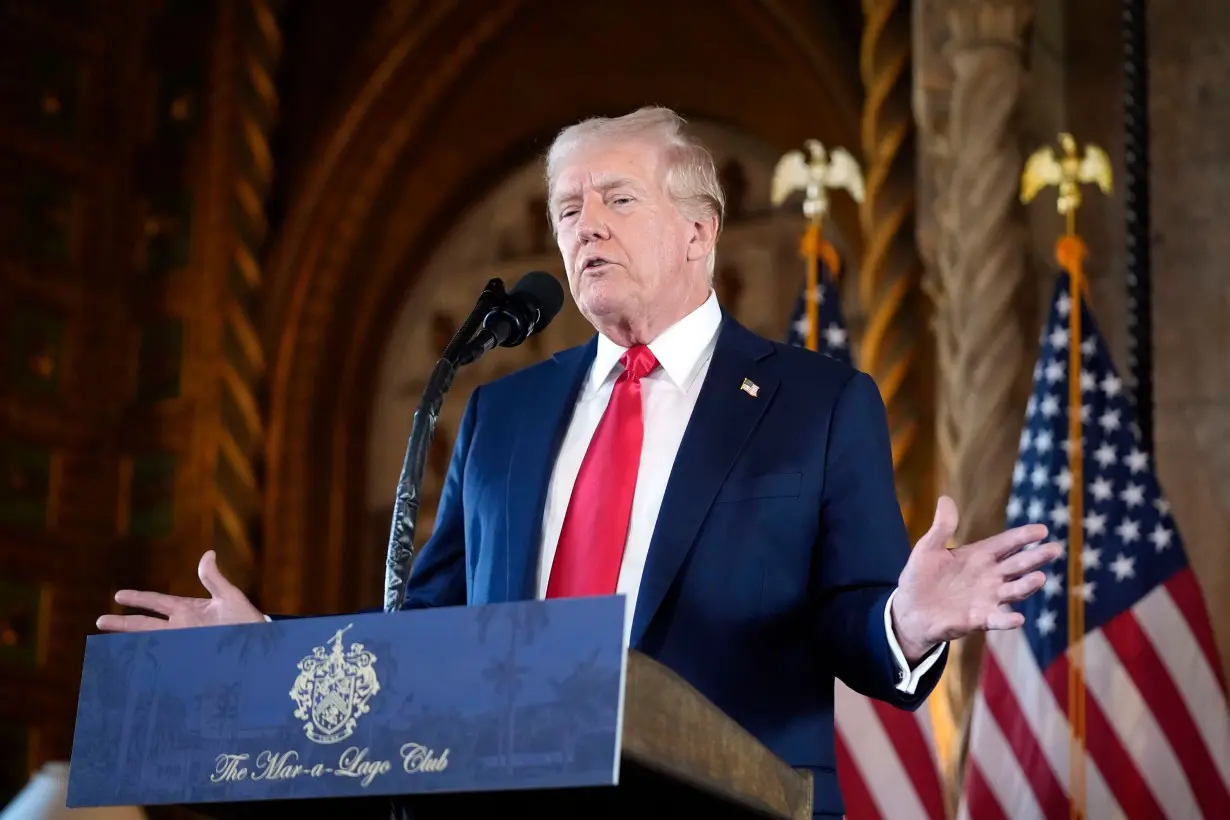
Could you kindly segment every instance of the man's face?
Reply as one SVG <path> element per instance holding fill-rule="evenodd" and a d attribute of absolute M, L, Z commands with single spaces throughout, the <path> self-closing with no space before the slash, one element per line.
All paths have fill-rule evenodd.
<path fill-rule="evenodd" d="M 600 143 L 575 149 L 559 169 L 551 204 L 551 211 L 571 293 L 582 314 L 597 326 L 635 322 L 649 312 L 669 312 L 676 302 L 682 304 L 696 285 L 688 251 L 695 238 L 694 226 L 685 219 L 665 188 L 666 162 L 661 149 L 646 141 Z"/>

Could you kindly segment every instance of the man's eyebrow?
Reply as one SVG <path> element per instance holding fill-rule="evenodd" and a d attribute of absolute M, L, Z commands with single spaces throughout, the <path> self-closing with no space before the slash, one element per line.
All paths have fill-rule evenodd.
<path fill-rule="evenodd" d="M 600 180 L 596 187 L 604 191 L 608 191 L 611 189 L 621 187 L 637 187 L 635 181 L 630 178 L 618 177 Z"/>
<path fill-rule="evenodd" d="M 628 187 L 640 189 L 632 178 L 620 177 L 600 178 L 593 187 L 605 193 L 615 188 Z M 571 187 L 556 194 L 553 205 L 557 208 L 564 202 L 579 197 L 580 193 L 578 187 Z"/>

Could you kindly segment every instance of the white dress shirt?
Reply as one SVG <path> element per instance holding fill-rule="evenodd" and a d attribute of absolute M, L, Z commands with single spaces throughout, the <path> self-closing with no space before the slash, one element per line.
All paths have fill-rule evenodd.
<path fill-rule="evenodd" d="M 704 304 L 659 335 L 648 347 L 661 366 L 642 379 L 644 437 L 626 544 L 616 592 L 627 596 L 627 627 L 629 631 L 657 519 L 674 461 L 713 355 L 722 315 L 713 290 Z M 580 395 L 552 473 L 544 514 L 538 576 L 538 598 L 544 598 L 572 489 L 592 437 L 608 403 L 617 377 L 623 368 L 619 361 L 626 349 L 599 334 L 595 358 Z M 944 647 L 937 647 L 912 671 L 891 629 L 891 595 L 883 615 L 888 641 L 898 667 L 897 689 L 912 695 L 923 674 L 935 663 Z"/>

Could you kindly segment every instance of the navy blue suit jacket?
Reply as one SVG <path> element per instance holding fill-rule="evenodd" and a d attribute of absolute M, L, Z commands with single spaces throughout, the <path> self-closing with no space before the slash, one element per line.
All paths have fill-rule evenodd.
<path fill-rule="evenodd" d="M 650 548 L 631 631 L 631 646 L 673 669 L 789 764 L 814 771 L 816 814 L 842 813 L 835 766 L 834 678 L 864 694 L 911 710 L 921 704 L 942 673 L 943 658 L 931 668 L 912 696 L 900 692 L 884 625 L 884 607 L 908 556 L 909 542 L 896 497 L 886 412 L 873 379 L 825 356 L 758 337 L 724 313 L 712 360 L 672 470 Z M 434 531 L 415 561 L 407 589 L 406 608 L 492 603 L 535 598 L 541 525 L 551 469 L 597 347 L 594 340 L 479 388 L 468 401 L 439 504 Z M 745 377 L 760 386 L 755 398 L 739 388 Z"/>

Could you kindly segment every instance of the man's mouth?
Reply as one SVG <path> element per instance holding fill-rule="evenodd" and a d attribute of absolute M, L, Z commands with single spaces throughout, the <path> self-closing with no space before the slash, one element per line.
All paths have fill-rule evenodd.
<path fill-rule="evenodd" d="M 582 272 L 592 272 L 610 264 L 609 260 L 601 257 L 594 257 L 584 261 L 582 268 Z"/>

